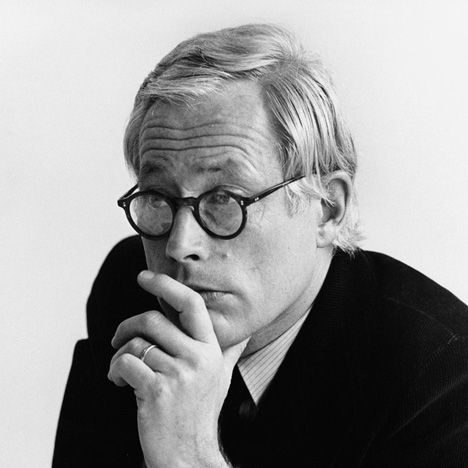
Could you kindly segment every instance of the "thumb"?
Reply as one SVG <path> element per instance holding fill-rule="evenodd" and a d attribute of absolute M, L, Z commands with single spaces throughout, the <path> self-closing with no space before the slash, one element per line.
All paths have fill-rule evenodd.
<path fill-rule="evenodd" d="M 226 369 L 231 372 L 237 362 L 245 349 L 251 337 L 248 338 L 241 342 L 227 348 L 223 349 L 223 355 Z"/>

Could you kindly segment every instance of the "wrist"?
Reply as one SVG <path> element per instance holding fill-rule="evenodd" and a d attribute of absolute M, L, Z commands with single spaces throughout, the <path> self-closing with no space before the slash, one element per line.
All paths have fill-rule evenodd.
<path fill-rule="evenodd" d="M 146 465 L 142 465 L 146 468 L 191 468 L 195 467 L 200 468 L 232 468 L 232 466 L 227 459 L 227 457 L 218 449 L 216 450 L 206 450 L 198 456 L 190 459 L 186 458 L 172 458 L 168 464 L 153 463 L 146 461 Z"/>

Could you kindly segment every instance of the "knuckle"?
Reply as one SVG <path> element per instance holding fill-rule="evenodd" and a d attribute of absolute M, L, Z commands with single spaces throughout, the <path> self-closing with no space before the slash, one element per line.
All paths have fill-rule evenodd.
<path fill-rule="evenodd" d="M 194 354 L 191 360 L 191 365 L 194 369 L 196 373 L 203 373 L 210 372 L 213 367 L 215 363 L 211 354 L 206 352 L 202 350 L 200 350 Z"/>
<path fill-rule="evenodd" d="M 194 369 L 197 374 L 205 373 L 210 367 L 210 363 L 208 359 L 205 357 L 198 357 L 195 361 L 194 359 L 193 365 Z"/>
<path fill-rule="evenodd" d="M 144 347 L 146 343 L 143 339 L 139 337 L 135 337 L 130 340 L 127 344 L 126 351 L 138 357 Z"/>
<path fill-rule="evenodd" d="M 117 368 L 118 369 L 124 369 L 130 367 L 132 363 L 132 360 L 133 356 L 129 353 L 125 352 L 127 353 L 124 353 L 116 360 L 114 364 Z"/>
<path fill-rule="evenodd" d="M 155 311 L 150 311 L 145 313 L 142 320 L 142 324 L 145 330 L 151 330 L 151 329 L 156 327 L 157 328 L 160 324 L 162 319 L 162 315 L 159 312 Z"/>
<path fill-rule="evenodd" d="M 180 366 L 176 369 L 176 373 L 177 379 L 181 384 L 186 385 L 190 385 L 194 379 L 194 375 L 195 375 L 192 371 L 192 370 L 184 366 Z"/>
<path fill-rule="evenodd" d="M 110 367 L 109 374 L 112 378 L 114 381 L 120 377 L 126 370 L 130 366 L 130 362 L 129 355 L 125 353 L 124 353 L 114 360 Z"/>

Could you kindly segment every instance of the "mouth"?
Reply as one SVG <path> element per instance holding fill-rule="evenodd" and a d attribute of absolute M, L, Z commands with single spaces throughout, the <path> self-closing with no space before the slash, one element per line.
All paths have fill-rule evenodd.
<path fill-rule="evenodd" d="M 205 303 L 213 302 L 217 301 L 221 299 L 228 294 L 226 291 L 215 290 L 198 288 L 191 288 L 200 295 L 203 299 Z"/>

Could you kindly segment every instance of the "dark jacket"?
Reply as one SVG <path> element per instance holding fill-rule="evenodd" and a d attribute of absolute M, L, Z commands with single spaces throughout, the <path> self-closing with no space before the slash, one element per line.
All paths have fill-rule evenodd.
<path fill-rule="evenodd" d="M 352 257 L 338 250 L 334 257 L 328 274 L 312 310 L 263 398 L 256 414 L 229 427 L 221 427 L 222 442 L 228 457 L 237 467 L 352 467 L 433 468 L 468 467 L 468 308 L 449 292 L 417 271 L 383 254 L 360 251 Z M 88 339 L 77 342 L 60 416 L 54 455 L 53 467 L 138 467 L 142 458 L 136 427 L 136 405 L 132 389 L 115 387 L 106 377 L 113 350 L 110 342 L 117 325 L 127 317 L 158 307 L 156 299 L 141 289 L 136 282 L 136 274 L 146 267 L 141 241 L 136 236 L 120 242 L 109 254 L 96 279 L 88 303 Z M 223 411 L 232 406 L 233 396 L 229 392 Z"/>

